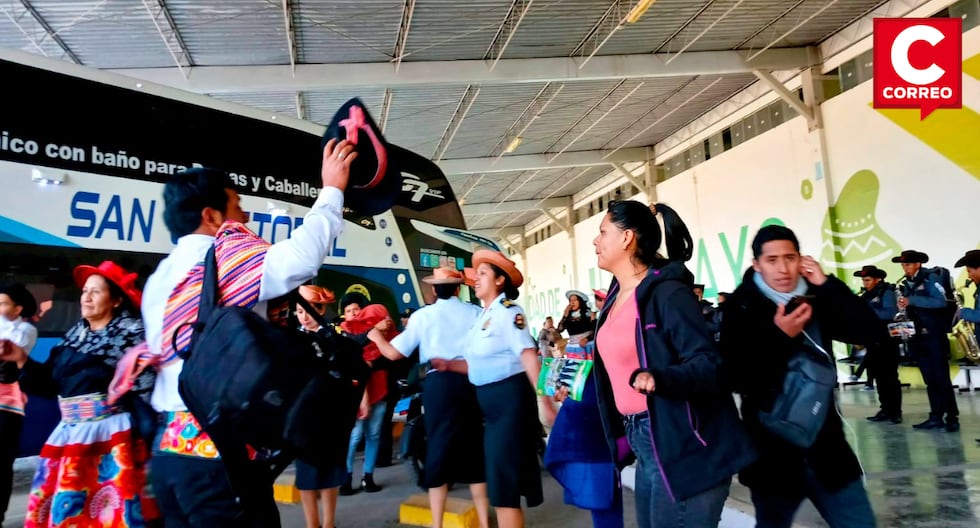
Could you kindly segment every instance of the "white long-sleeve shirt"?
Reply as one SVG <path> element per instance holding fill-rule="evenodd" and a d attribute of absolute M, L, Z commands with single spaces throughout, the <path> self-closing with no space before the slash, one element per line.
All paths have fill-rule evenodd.
<path fill-rule="evenodd" d="M 262 268 L 258 303 L 253 310 L 265 317 L 266 301 L 285 294 L 316 275 L 335 239 L 343 231 L 343 193 L 335 187 L 324 187 L 301 226 L 293 230 L 290 238 L 276 243 L 268 248 Z M 152 353 L 161 354 L 164 345 L 164 319 L 167 302 L 172 292 L 194 267 L 203 260 L 214 241 L 214 236 L 191 234 L 180 238 L 171 254 L 162 261 L 147 281 L 143 291 L 142 312 L 148 347 Z M 160 367 L 151 401 L 157 411 L 183 411 L 187 409 L 178 392 L 178 378 L 183 366 L 183 360 L 177 360 Z"/>

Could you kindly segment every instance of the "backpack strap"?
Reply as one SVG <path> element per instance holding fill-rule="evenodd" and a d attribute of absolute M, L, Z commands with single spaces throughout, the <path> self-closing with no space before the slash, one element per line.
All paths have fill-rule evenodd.
<path fill-rule="evenodd" d="M 198 315 L 196 321 L 182 324 L 175 329 L 171 339 L 172 348 L 180 358 L 186 360 L 195 348 L 200 331 L 218 304 L 218 273 L 215 246 L 212 245 L 204 258 L 204 276 L 202 280 L 200 300 L 198 306 Z M 180 331 L 185 325 L 191 325 L 193 330 L 191 341 L 186 350 L 178 350 L 177 342 Z"/>

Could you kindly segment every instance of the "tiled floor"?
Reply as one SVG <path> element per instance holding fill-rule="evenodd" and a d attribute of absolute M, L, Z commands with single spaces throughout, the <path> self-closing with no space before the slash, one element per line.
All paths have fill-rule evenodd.
<path fill-rule="evenodd" d="M 912 430 L 911 425 L 924 419 L 928 409 L 925 391 L 904 392 L 905 423 L 898 425 L 870 423 L 863 419 L 877 411 L 876 394 L 860 390 L 856 385 L 839 394 L 843 413 L 849 426 L 848 437 L 856 449 L 867 472 L 867 487 L 880 527 L 951 528 L 980 526 L 980 445 L 974 440 L 980 437 L 980 394 L 962 393 L 957 397 L 961 413 L 962 430 L 957 433 Z M 420 491 L 411 484 L 405 467 L 397 466 L 377 470 L 376 480 L 386 488 L 381 492 L 341 498 L 338 510 L 338 527 L 347 528 L 397 526 L 398 506 L 402 499 Z M 545 505 L 527 511 L 528 527 L 589 527 L 588 513 L 563 504 L 561 488 L 545 474 Z M 746 489 L 735 483 L 722 524 L 723 528 L 744 528 L 752 526 L 751 516 L 752 510 Z M 22 460 L 5 527 L 21 526 L 30 476 L 29 462 Z M 281 505 L 283 526 L 288 528 L 305 526 L 299 505 Z M 810 527 L 826 526 L 811 505 L 805 504 L 797 516 L 798 525 Z M 627 526 L 635 526 L 632 493 L 626 492 Z M 465 489 L 459 489 L 453 495 L 466 496 Z"/>

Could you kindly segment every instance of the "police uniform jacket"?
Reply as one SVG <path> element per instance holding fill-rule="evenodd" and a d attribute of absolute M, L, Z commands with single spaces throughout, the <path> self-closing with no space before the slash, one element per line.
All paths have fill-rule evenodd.
<path fill-rule="evenodd" d="M 485 385 L 506 379 L 525 370 L 521 360 L 523 349 L 536 349 L 536 343 L 528 331 L 524 312 L 521 307 L 501 294 L 482 311 L 466 338 L 468 346 L 465 353 L 465 358 L 468 364 L 468 375 L 470 382 L 477 386 Z"/>
<path fill-rule="evenodd" d="M 448 360 L 462 358 L 466 347 L 466 334 L 480 314 L 480 308 L 472 304 L 464 303 L 455 296 L 448 299 L 437 299 L 434 304 L 423 307 L 414 313 L 404 331 L 391 341 L 391 345 L 406 357 L 410 356 L 416 348 L 419 349 L 419 361 L 424 363 L 436 358 Z"/>

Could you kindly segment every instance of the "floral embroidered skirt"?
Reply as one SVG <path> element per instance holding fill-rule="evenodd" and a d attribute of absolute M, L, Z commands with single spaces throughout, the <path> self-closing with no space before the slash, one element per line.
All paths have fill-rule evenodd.
<path fill-rule="evenodd" d="M 97 409 L 92 417 L 90 401 L 86 412 L 81 413 L 66 407 L 65 402 L 76 398 L 62 400 L 62 419 L 48 439 L 40 454 L 40 463 L 34 478 L 29 499 L 25 528 L 46 527 L 109 527 L 116 528 L 143 527 L 147 521 L 160 517 L 150 492 L 147 477 L 148 452 L 143 442 L 134 440 L 129 414 L 113 409 Z"/>

